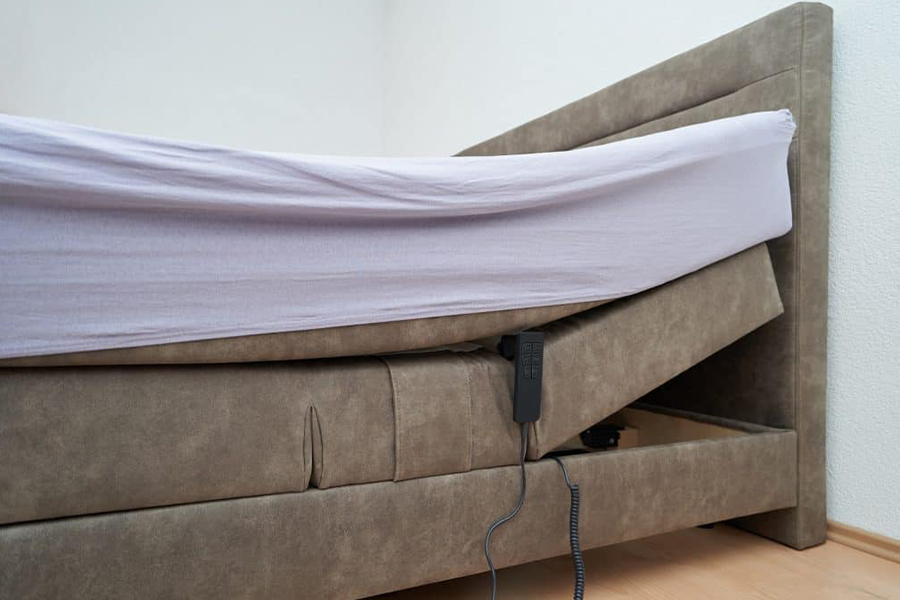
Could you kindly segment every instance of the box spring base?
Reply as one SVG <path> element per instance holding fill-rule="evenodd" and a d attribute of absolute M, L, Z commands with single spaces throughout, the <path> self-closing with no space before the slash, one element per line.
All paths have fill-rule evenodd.
<path fill-rule="evenodd" d="M 519 469 L 512 466 L 393 482 L 383 482 L 35 522 L 0 527 L 0 598 L 233 598 L 237 597 L 294 598 L 361 597 L 485 571 L 481 545 L 487 525 L 514 506 L 519 489 Z M 581 540 L 584 549 L 796 505 L 796 432 L 642 406 L 622 414 L 643 424 L 639 447 L 571 456 L 564 459 L 581 490 Z M 521 514 L 496 532 L 492 547 L 495 564 L 501 567 L 568 553 L 567 531 L 569 496 L 558 465 L 546 459 L 527 464 L 528 492 Z"/>

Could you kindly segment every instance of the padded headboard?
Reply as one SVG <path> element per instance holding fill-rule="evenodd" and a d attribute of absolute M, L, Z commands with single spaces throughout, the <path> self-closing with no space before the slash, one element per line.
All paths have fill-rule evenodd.
<path fill-rule="evenodd" d="M 799 126 L 788 157 L 793 209 L 793 231 L 768 243 L 786 313 L 650 394 L 643 401 L 796 430 L 798 458 L 797 507 L 740 520 L 740 525 L 799 549 L 825 541 L 825 404 L 827 287 L 832 41 L 832 9 L 822 4 L 800 3 L 786 8 L 487 141 L 465 150 L 462 155 L 486 155 L 569 150 L 749 112 L 790 108 Z"/>

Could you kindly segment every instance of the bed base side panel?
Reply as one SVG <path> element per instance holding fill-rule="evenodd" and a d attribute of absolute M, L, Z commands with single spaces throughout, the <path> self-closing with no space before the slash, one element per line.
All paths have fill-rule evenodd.
<path fill-rule="evenodd" d="M 362 597 L 485 571 L 481 544 L 488 525 L 517 501 L 519 470 L 514 466 L 393 482 L 386 482 L 29 523 L 0 527 L 0 597 L 21 600 L 67 598 L 265 598 L 276 599 Z M 796 438 L 794 431 L 758 431 L 751 434 L 568 457 L 566 463 L 582 491 L 581 538 L 585 549 L 795 504 L 796 500 L 795 458 Z M 551 459 L 527 464 L 528 492 L 523 512 L 494 535 L 492 548 L 496 565 L 503 567 L 567 553 L 569 494 L 558 467 Z"/>

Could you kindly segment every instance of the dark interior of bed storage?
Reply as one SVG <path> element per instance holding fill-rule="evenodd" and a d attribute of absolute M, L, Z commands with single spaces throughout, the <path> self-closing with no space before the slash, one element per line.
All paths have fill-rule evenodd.
<path fill-rule="evenodd" d="M 591 448 L 585 445 L 579 437 L 571 438 L 557 450 L 607 451 L 662 445 L 706 439 L 716 439 L 747 435 L 751 432 L 746 429 L 746 425 L 734 422 L 720 423 L 711 422 L 708 417 L 697 413 L 683 412 L 674 413 L 662 412 L 638 403 L 615 413 L 601 422 L 619 428 L 621 437 L 615 447 L 607 448 Z"/>
<path fill-rule="evenodd" d="M 675 529 L 735 519 L 746 515 L 795 506 L 797 500 L 796 431 L 652 405 L 637 401 L 603 421 L 623 427 L 636 435 L 627 440 L 624 432 L 619 448 L 596 450 L 586 448 L 577 437 L 562 445 L 563 455 L 575 448 L 577 453 L 562 457 L 582 490 L 582 507 L 588 507 L 586 519 L 592 523 L 583 539 L 585 547 L 624 541 Z M 550 460 L 541 460 L 537 465 L 546 465 L 548 472 L 528 472 L 529 484 L 544 475 L 553 480 L 557 466 Z M 554 488 L 541 491 L 555 499 L 561 490 Z"/>

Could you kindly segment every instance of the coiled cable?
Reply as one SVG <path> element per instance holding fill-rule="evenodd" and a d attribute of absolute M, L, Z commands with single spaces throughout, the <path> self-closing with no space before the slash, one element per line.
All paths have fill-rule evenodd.
<path fill-rule="evenodd" d="M 570 498 L 569 539 L 575 574 L 575 583 L 573 596 L 574 600 L 582 600 L 585 586 L 585 567 L 580 548 L 579 533 L 579 519 L 580 497 L 578 485 L 571 481 L 567 468 L 562 460 L 556 456 L 552 456 L 562 470 L 566 484 L 570 491 Z"/>

